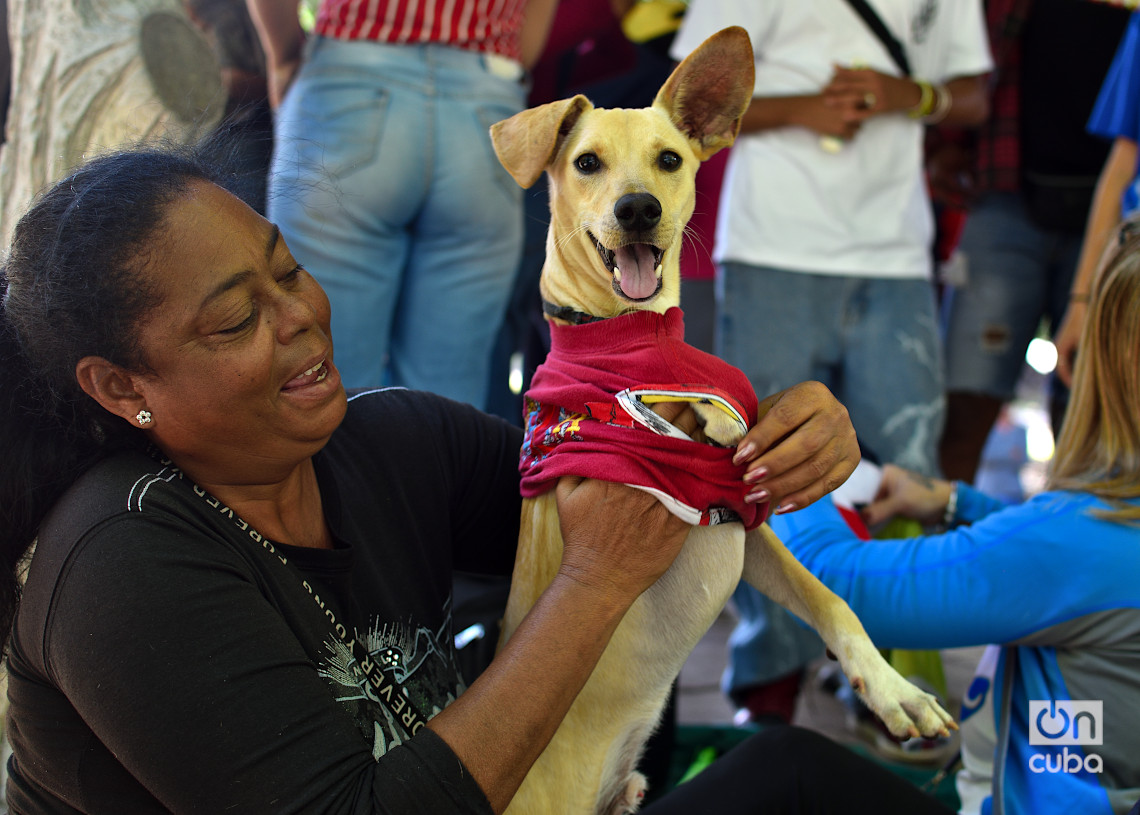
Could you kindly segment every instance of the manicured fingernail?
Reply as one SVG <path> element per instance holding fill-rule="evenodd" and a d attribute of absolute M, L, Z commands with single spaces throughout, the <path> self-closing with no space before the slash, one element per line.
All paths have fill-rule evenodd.
<path fill-rule="evenodd" d="M 769 474 L 767 467 L 761 467 L 748 471 L 744 476 L 744 481 L 747 483 L 754 483 L 764 480 Z"/>
<path fill-rule="evenodd" d="M 774 511 L 774 514 L 784 514 L 793 511 L 798 508 L 794 502 L 788 502 L 778 505 Z"/>
<path fill-rule="evenodd" d="M 746 503 L 758 503 L 766 501 L 770 498 L 770 494 L 767 490 L 760 489 L 747 493 L 744 499 Z"/>
<path fill-rule="evenodd" d="M 738 465 L 752 459 L 756 453 L 756 446 L 752 441 L 746 440 L 738 447 L 733 459 L 733 463 Z"/>

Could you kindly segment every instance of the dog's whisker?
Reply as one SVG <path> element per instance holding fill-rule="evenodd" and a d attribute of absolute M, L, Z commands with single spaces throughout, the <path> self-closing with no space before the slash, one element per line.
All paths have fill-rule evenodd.
<path fill-rule="evenodd" d="M 556 245 L 559 249 L 563 248 L 566 244 L 570 243 L 580 235 L 588 232 L 588 226 L 579 226 L 569 232 L 560 238 L 556 240 Z"/>
<path fill-rule="evenodd" d="M 709 252 L 709 248 L 706 239 L 701 233 L 691 226 L 686 224 L 682 232 L 681 242 L 683 246 L 686 242 L 700 250 Z"/>

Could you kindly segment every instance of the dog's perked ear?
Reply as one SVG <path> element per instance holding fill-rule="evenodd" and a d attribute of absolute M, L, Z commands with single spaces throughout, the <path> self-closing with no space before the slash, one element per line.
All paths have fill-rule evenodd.
<path fill-rule="evenodd" d="M 584 96 L 579 94 L 571 98 L 549 103 L 525 110 L 491 126 L 490 133 L 494 149 L 501 163 L 518 184 L 528 190 L 552 161 L 565 138 L 572 130 L 579 117 L 585 112 L 593 109 L 592 103 Z"/>
<path fill-rule="evenodd" d="M 742 116 L 749 106 L 753 92 L 755 68 L 752 47 L 747 33 L 743 28 L 735 26 L 720 31 L 708 38 L 677 67 L 657 94 L 653 106 L 665 109 L 676 127 L 690 139 L 699 159 L 703 161 L 733 143 L 739 130 Z"/>

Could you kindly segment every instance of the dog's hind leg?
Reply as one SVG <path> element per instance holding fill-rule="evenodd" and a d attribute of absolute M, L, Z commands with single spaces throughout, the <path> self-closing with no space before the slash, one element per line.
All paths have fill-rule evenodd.
<path fill-rule="evenodd" d="M 646 777 L 636 769 L 644 752 L 644 748 L 659 720 L 655 718 L 635 723 L 621 737 L 613 742 L 606 758 L 607 769 L 603 773 L 603 778 L 610 781 L 599 790 L 596 815 L 625 815 L 637 812 L 644 798 L 648 785 Z"/>
<path fill-rule="evenodd" d="M 629 776 L 623 789 L 618 797 L 600 811 L 600 815 L 626 815 L 637 812 L 644 797 L 647 786 L 646 778 L 640 772 L 634 772 Z"/>

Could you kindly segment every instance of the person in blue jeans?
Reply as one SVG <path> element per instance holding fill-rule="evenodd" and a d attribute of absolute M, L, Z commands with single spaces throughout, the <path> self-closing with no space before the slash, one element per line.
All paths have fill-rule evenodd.
<path fill-rule="evenodd" d="M 322 0 L 313 34 L 305 38 L 297 21 L 297 0 L 251 0 L 270 64 L 271 97 L 277 105 L 267 216 L 279 225 L 300 262 L 313 269 L 332 302 L 339 368 L 348 387 L 395 385 L 427 390 L 484 408 L 493 345 L 515 278 L 523 242 L 522 192 L 500 165 L 490 144 L 489 126 L 525 108 L 525 64 L 533 59 L 529 36 L 540 42 L 553 5 L 546 0 L 511 0 L 492 9 L 473 0 L 452 3 L 430 0 L 406 9 L 396 1 L 370 4 Z"/>
<path fill-rule="evenodd" d="M 1140 390 L 1136 351 L 1140 346 L 1140 240 L 1124 229 L 1125 241 L 1094 281 L 1069 407 L 1056 447 L 1046 491 L 1021 504 L 1009 506 L 962 483 L 930 479 L 887 464 L 878 495 L 863 513 L 870 527 L 900 514 L 927 524 L 947 523 L 948 532 L 904 539 L 861 541 L 830 500 L 772 520 L 772 528 L 799 560 L 851 606 L 877 646 L 925 649 L 988 645 L 962 704 L 961 721 L 963 768 L 956 778 L 963 814 L 1044 815 L 1125 815 L 1140 796 L 1140 524 L 1140 427 L 1134 418 Z M 870 798 L 870 791 L 848 790 L 852 799 Z"/>

